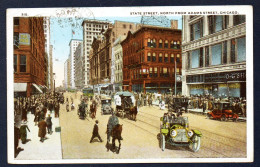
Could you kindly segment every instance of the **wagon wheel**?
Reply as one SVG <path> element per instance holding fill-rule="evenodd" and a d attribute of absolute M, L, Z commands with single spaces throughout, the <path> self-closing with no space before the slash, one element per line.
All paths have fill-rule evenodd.
<path fill-rule="evenodd" d="M 227 121 L 227 119 L 225 115 L 222 115 L 221 119 L 219 120 L 222 121 Z"/>
<path fill-rule="evenodd" d="M 160 137 L 160 145 L 163 152 L 165 149 L 165 137 L 161 132 Z"/>
<path fill-rule="evenodd" d="M 237 122 L 238 120 L 238 118 L 233 118 L 233 122 Z"/>
<path fill-rule="evenodd" d="M 191 147 L 192 151 L 195 152 L 199 151 L 200 147 L 200 145 L 201 141 L 199 136 L 195 135 L 192 140 Z"/>

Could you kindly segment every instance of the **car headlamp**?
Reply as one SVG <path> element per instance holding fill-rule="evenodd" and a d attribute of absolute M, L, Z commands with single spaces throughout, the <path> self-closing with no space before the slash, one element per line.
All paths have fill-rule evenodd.
<path fill-rule="evenodd" d="M 188 137 L 192 137 L 194 133 L 192 133 L 194 132 L 190 130 L 189 132 L 188 130 Z"/>
<path fill-rule="evenodd" d="M 177 135 L 177 131 L 176 130 L 172 130 L 171 133 L 171 134 L 172 137 L 176 137 Z"/>

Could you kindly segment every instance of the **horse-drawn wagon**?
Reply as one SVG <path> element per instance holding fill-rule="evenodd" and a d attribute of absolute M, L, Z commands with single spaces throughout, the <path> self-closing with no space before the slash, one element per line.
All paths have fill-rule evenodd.
<path fill-rule="evenodd" d="M 128 117 L 130 119 L 136 120 L 137 110 L 136 101 L 134 95 L 130 92 L 117 92 L 114 97 L 115 101 L 116 109 L 116 115 L 117 115 L 122 118 Z"/>

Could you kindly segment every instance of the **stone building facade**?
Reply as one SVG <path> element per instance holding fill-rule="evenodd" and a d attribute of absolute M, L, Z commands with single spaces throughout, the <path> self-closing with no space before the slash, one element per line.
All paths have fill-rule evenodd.
<path fill-rule="evenodd" d="M 13 24 L 14 32 L 14 76 L 14 88 L 15 96 L 29 96 L 36 93 L 42 93 L 45 88 L 46 90 L 46 80 L 48 64 L 47 63 L 48 61 L 45 55 L 45 43 L 43 23 L 43 18 L 39 17 L 28 18 L 16 17 L 14 20 L 14 26 Z"/>
<path fill-rule="evenodd" d="M 175 76 L 175 71 L 177 75 L 181 75 L 182 64 L 181 53 L 181 30 L 170 28 L 151 26 L 147 26 L 143 25 L 145 26 L 140 27 L 137 31 L 133 33 L 129 30 L 127 37 L 121 43 L 123 50 L 123 89 L 126 90 L 138 92 L 161 92 L 159 93 L 169 92 L 170 89 L 174 89 L 176 80 L 177 86 L 177 92 L 181 93 L 181 82 L 177 82 Z"/>
<path fill-rule="evenodd" d="M 209 15 L 197 15 L 195 16 L 183 16 L 183 33 L 182 52 L 183 68 L 182 75 L 183 73 L 182 91 L 183 95 L 207 94 L 211 94 L 216 97 L 225 97 L 229 96 L 238 97 L 246 97 L 246 27 L 245 16 L 241 15 L 217 15 L 213 16 Z"/>
<path fill-rule="evenodd" d="M 75 53 L 74 52 L 75 56 L 75 87 L 78 89 L 82 89 L 84 87 L 83 74 L 84 76 L 83 69 L 83 45 L 81 42 L 77 47 Z"/>

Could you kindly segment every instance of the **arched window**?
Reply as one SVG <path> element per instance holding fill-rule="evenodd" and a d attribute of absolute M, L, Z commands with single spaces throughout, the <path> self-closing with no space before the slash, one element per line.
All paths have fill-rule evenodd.
<path fill-rule="evenodd" d="M 176 62 L 179 63 L 180 63 L 180 54 L 177 54 L 176 58 Z"/>
<path fill-rule="evenodd" d="M 160 53 L 159 56 L 159 62 L 162 62 L 162 53 Z"/>
<path fill-rule="evenodd" d="M 151 47 L 157 48 L 156 47 L 156 39 L 153 39 L 152 42 Z"/>
<path fill-rule="evenodd" d="M 174 54 L 171 54 L 170 61 L 172 63 L 174 63 Z"/>
<path fill-rule="evenodd" d="M 174 47 L 174 43 L 175 42 L 171 41 L 170 46 L 171 49 L 175 48 Z"/>
<path fill-rule="evenodd" d="M 159 43 L 159 48 L 162 48 L 162 40 L 160 38 Z"/>
<path fill-rule="evenodd" d="M 154 67 L 154 75 L 152 76 L 157 77 L 158 76 L 157 69 L 157 67 Z"/>
<path fill-rule="evenodd" d="M 153 56 L 152 61 L 155 62 L 156 62 L 156 53 L 153 53 Z"/>
<path fill-rule="evenodd" d="M 151 54 L 150 51 L 147 55 L 147 61 L 151 61 Z"/>
<path fill-rule="evenodd" d="M 164 62 L 168 62 L 168 55 L 169 54 L 165 53 L 164 60 Z"/>
<path fill-rule="evenodd" d="M 153 70 L 151 66 L 149 69 L 149 77 L 153 77 Z"/>
<path fill-rule="evenodd" d="M 164 48 L 168 48 L 168 40 L 165 40 L 164 47 Z"/>
<path fill-rule="evenodd" d="M 177 49 L 177 43 L 178 42 L 174 41 L 173 46 L 174 49 Z"/>
<path fill-rule="evenodd" d="M 151 47 L 151 40 L 152 39 L 148 38 L 147 46 L 150 47 Z"/>
<path fill-rule="evenodd" d="M 180 43 L 180 41 L 177 41 L 177 49 L 180 49 L 181 48 Z"/>

